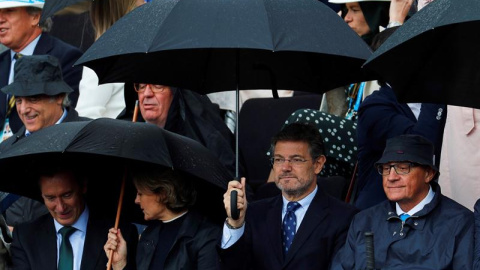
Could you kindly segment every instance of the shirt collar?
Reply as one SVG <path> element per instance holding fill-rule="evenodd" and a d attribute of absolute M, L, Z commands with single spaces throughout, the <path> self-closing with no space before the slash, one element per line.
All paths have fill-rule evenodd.
<path fill-rule="evenodd" d="M 23 55 L 33 55 L 35 48 L 41 36 L 40 34 L 37 38 L 36 38 L 30 43 L 21 51 L 18 53 L 21 53 Z M 15 58 L 13 58 L 16 53 L 12 50 L 10 50 L 11 56 L 12 61 Z"/>
<path fill-rule="evenodd" d="M 427 195 L 422 201 L 409 211 L 405 214 L 407 214 L 411 216 L 423 209 L 425 205 L 426 205 L 432 201 L 434 197 L 435 193 L 430 185 L 429 190 L 429 191 Z M 400 207 L 398 203 L 396 203 L 396 209 L 397 215 L 401 215 L 401 214 L 405 213 Z"/>
<path fill-rule="evenodd" d="M 87 206 L 85 204 L 85 208 L 79 218 L 72 226 L 73 227 L 79 231 L 86 232 L 89 215 L 89 210 Z M 59 223 L 54 219 L 55 228 L 58 235 L 60 229 L 64 227 L 64 226 Z"/>
<path fill-rule="evenodd" d="M 300 203 L 300 204 L 302 208 L 308 208 L 311 203 L 317 192 L 318 186 L 316 185 L 314 190 L 308 195 L 302 199 L 297 202 Z M 286 209 L 289 202 L 284 196 L 282 196 L 283 202 L 283 211 L 286 212 Z"/>

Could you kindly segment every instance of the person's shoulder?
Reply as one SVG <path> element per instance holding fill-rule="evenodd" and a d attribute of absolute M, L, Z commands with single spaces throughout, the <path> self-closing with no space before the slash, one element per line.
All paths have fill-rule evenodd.
<path fill-rule="evenodd" d="M 441 209 L 442 214 L 445 214 L 455 216 L 461 216 L 463 220 L 463 218 L 472 218 L 473 220 L 473 212 L 469 209 L 456 201 L 442 194 L 441 196 L 441 200 L 442 210 Z"/>
<path fill-rule="evenodd" d="M 53 225 L 53 218 L 50 213 L 47 213 L 31 221 L 26 221 L 28 222 L 21 223 L 15 226 L 15 230 L 14 231 L 16 230 L 20 232 L 26 232 L 30 231 L 34 232 L 38 232 L 39 229 L 47 225 Z"/>
<path fill-rule="evenodd" d="M 52 43 L 54 47 L 61 47 L 65 50 L 77 51 L 78 52 L 82 54 L 82 51 L 78 48 L 56 37 L 51 35 L 51 34 L 43 32 L 41 37 L 39 41 L 39 42 L 43 40 L 43 42 L 50 42 Z"/>

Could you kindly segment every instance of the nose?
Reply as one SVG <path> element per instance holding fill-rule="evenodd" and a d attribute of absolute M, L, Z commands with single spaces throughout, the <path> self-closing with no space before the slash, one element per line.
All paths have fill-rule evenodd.
<path fill-rule="evenodd" d="M 135 198 L 135 202 L 134 200 L 135 204 L 140 204 L 140 201 L 138 193 Z"/>
<path fill-rule="evenodd" d="M 352 21 L 352 17 L 350 11 L 347 11 L 345 17 L 344 16 L 344 21 L 348 23 Z"/>
<path fill-rule="evenodd" d="M 60 199 L 58 199 L 56 205 L 56 211 L 61 213 L 65 211 L 66 208 L 64 202 Z"/>
<path fill-rule="evenodd" d="M 286 159 L 284 163 L 281 166 L 282 171 L 290 171 L 292 167 L 292 165 L 290 161 L 291 160 Z"/>

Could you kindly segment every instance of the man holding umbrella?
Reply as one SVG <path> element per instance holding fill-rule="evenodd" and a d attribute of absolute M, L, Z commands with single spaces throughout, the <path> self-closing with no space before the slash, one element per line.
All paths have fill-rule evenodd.
<path fill-rule="evenodd" d="M 272 140 L 273 156 L 272 160 L 274 178 L 278 188 L 282 191 L 281 195 L 254 202 L 248 205 L 245 195 L 245 178 L 241 182 L 231 181 L 224 196 L 224 202 L 228 217 L 225 221 L 221 244 L 219 251 L 224 269 L 328 269 L 334 255 L 344 243 L 350 222 L 357 210 L 349 205 L 325 194 L 317 185 L 316 179 L 326 161 L 322 137 L 317 129 L 311 125 L 300 123 L 292 123 L 283 128 Z M 230 207 L 230 195 L 233 190 L 238 191 L 237 206 L 240 211 L 238 220 L 232 219 Z"/>
<path fill-rule="evenodd" d="M 73 270 L 96 270 L 105 269 L 108 261 L 103 249 L 103 245 L 107 240 L 108 229 L 114 224 L 113 220 L 107 219 L 102 211 L 96 211 L 98 207 L 89 206 L 87 202 L 87 186 L 90 176 L 83 172 L 84 168 L 72 169 L 68 165 L 56 164 L 51 166 L 46 166 L 40 169 L 38 182 L 43 200 L 50 213 L 42 216 L 31 223 L 24 223 L 17 226 L 13 232 L 13 241 L 11 247 L 13 269 L 35 269 L 42 270 L 46 269 Z M 129 244 L 129 261 L 133 264 L 131 269 L 135 269 L 135 252 L 138 239 L 138 234 L 134 224 L 129 226 L 120 226 L 122 232 Z M 130 269 L 129 263 L 126 269 Z"/>
<path fill-rule="evenodd" d="M 13 83 L 2 88 L 2 92 L 15 97 L 16 109 L 21 120 L 24 125 L 11 137 L 0 144 L 0 152 L 4 151 L 20 140 L 39 130 L 52 125 L 64 122 L 88 120 L 88 118 L 80 117 L 76 111 L 70 107 L 70 101 L 68 96 L 73 90 L 63 79 L 60 63 L 54 56 L 46 55 L 34 55 L 30 56 L 24 56 L 17 60 L 15 66 L 15 75 Z M 25 198 L 20 198 L 12 194 L 7 195 L 9 205 L 3 204 L 8 226 L 14 226 L 20 223 L 32 220 L 47 212 L 44 206 L 36 201 Z"/>

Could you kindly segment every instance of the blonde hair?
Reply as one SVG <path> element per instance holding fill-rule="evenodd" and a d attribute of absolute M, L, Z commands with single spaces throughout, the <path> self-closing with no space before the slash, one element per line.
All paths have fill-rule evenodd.
<path fill-rule="evenodd" d="M 90 11 L 91 20 L 95 31 L 95 41 L 110 27 L 118 20 L 126 14 L 131 11 L 137 7 L 137 0 L 97 0 L 91 2 Z"/>

